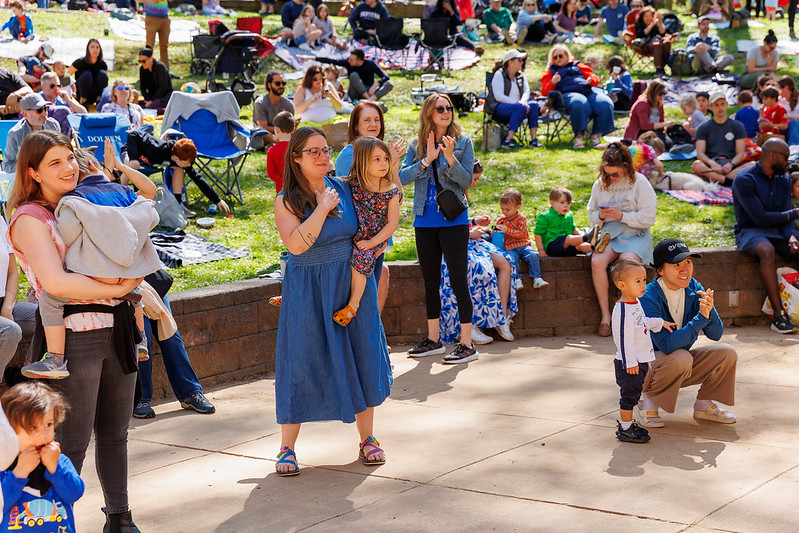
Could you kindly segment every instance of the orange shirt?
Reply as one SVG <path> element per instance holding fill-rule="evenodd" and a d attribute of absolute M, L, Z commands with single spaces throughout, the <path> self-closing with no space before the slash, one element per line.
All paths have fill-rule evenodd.
<path fill-rule="evenodd" d="M 502 224 L 507 226 L 507 230 L 505 234 L 504 245 L 505 250 L 511 250 L 519 247 L 532 245 L 527 228 L 527 221 L 525 216 L 518 212 L 513 218 L 506 218 L 504 215 L 500 216 L 496 223 L 498 225 Z"/>

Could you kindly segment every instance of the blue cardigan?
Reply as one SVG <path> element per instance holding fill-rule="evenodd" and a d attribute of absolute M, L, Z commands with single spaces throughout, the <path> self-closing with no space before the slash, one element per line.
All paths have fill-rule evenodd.
<path fill-rule="evenodd" d="M 12 16 L 0 29 L 0 32 L 4 30 L 8 29 L 14 39 L 19 39 L 21 31 L 21 24 L 16 16 Z M 32 21 L 30 17 L 27 13 L 24 13 L 26 24 L 26 33 L 22 36 L 28 39 L 34 39 L 34 29 Z"/>
<path fill-rule="evenodd" d="M 692 277 L 685 291 L 685 306 L 681 329 L 670 332 L 665 328 L 656 333 L 651 331 L 652 341 L 655 349 L 664 353 L 669 354 L 679 349 L 689 350 L 697 340 L 700 332 L 704 333 L 708 338 L 714 341 L 720 340 L 723 334 L 724 326 L 715 308 L 710 312 L 710 317 L 706 318 L 699 313 L 699 296 L 696 291 L 705 291 L 699 282 Z M 665 294 L 656 280 L 648 284 L 645 293 L 639 300 L 642 307 L 647 317 L 658 317 L 668 321 L 674 322 L 669 309 Z"/>

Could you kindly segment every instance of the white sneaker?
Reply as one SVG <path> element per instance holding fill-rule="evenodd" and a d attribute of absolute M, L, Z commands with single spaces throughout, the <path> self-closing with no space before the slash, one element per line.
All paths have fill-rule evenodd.
<path fill-rule="evenodd" d="M 538 277 L 533 279 L 533 287 L 534 289 L 538 289 L 543 288 L 549 285 L 549 283 L 542 278 Z"/>
<path fill-rule="evenodd" d="M 501 325 L 494 327 L 495 331 L 505 340 L 510 342 L 515 340 L 515 338 L 511 332 L 506 318 L 506 322 Z"/>
<path fill-rule="evenodd" d="M 489 336 L 482 331 L 476 326 L 472 325 L 471 332 L 471 338 L 474 344 L 482 345 L 487 344 L 493 342 L 493 338 Z"/>
<path fill-rule="evenodd" d="M 514 286 L 516 290 L 521 290 L 523 287 L 523 281 L 521 277 L 518 277 L 514 282 Z"/>

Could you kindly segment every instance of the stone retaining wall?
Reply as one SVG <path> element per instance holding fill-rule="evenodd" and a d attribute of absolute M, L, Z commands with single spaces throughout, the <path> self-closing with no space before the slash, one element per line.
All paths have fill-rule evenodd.
<path fill-rule="evenodd" d="M 280 294 L 280 281 L 255 279 L 170 294 L 173 312 L 193 365 L 203 384 L 209 386 L 274 371 L 278 309 L 268 304 L 268 297 Z M 541 261 L 543 277 L 551 284 L 546 288 L 533 290 L 525 273 L 525 287 L 518 292 L 519 310 L 510 330 L 517 336 L 594 334 L 599 323 L 599 311 L 592 284 L 589 257 L 547 258 Z M 698 249 L 705 257 L 696 260 L 695 276 L 706 287 L 715 289 L 716 306 L 727 326 L 767 322 L 760 310 L 766 294 L 760 287 L 756 263 L 751 257 L 732 248 Z M 426 332 L 423 286 L 419 266 L 414 262 L 392 262 L 390 266 L 390 293 L 382 316 L 388 341 L 393 344 L 417 342 Z M 153 378 L 156 398 L 172 395 L 160 357 L 155 357 Z M 13 363 L 19 364 L 26 346 L 22 345 Z M 617 297 L 611 289 L 611 302 Z"/>

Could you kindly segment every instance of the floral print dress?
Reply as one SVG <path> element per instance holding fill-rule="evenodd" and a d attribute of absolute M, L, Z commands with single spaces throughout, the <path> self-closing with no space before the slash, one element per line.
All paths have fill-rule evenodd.
<path fill-rule="evenodd" d="M 355 244 L 360 241 L 370 239 L 377 235 L 388 222 L 388 204 L 398 193 L 402 202 L 402 190 L 395 185 L 389 191 L 381 192 L 373 192 L 361 186 L 360 181 L 354 180 L 351 183 L 352 198 L 358 220 L 358 229 L 353 241 L 351 264 L 355 270 L 365 276 L 370 276 L 374 271 L 376 257 L 375 253 L 385 242 L 381 243 L 369 250 L 359 250 Z"/>

